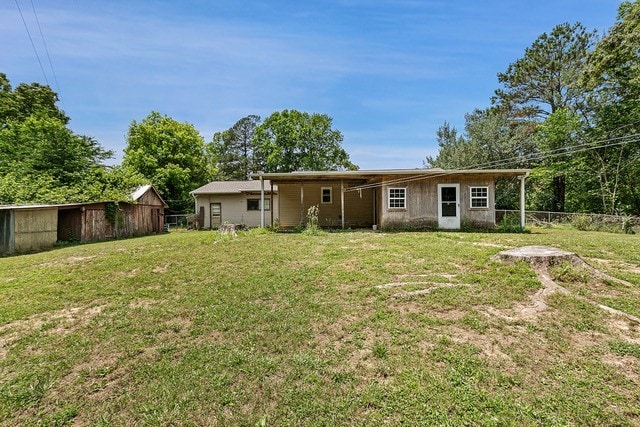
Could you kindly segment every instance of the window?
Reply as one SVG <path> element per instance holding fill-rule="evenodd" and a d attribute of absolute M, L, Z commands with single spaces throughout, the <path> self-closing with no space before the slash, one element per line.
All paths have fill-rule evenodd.
<path fill-rule="evenodd" d="M 488 208 L 488 187 L 470 187 L 470 196 L 471 208 Z"/>
<path fill-rule="evenodd" d="M 406 188 L 388 188 L 388 209 L 397 208 L 406 208 Z"/>
<path fill-rule="evenodd" d="M 256 199 L 247 199 L 247 210 L 249 211 L 253 211 L 260 210 L 260 199 L 258 198 Z M 265 198 L 264 200 L 265 210 L 270 210 L 270 198 Z"/>
<path fill-rule="evenodd" d="M 321 190 L 321 203 L 324 204 L 331 204 L 332 202 L 332 188 L 330 187 L 322 187 Z"/>

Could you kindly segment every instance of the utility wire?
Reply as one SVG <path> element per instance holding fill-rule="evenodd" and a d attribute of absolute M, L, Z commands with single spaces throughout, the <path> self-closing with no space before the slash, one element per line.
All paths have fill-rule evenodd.
<path fill-rule="evenodd" d="M 42 72 L 46 83 L 49 85 L 49 83 L 43 66 L 39 56 L 33 40 L 29 30 L 23 14 L 19 4 L 18 0 L 14 0 L 17 7 L 21 17 L 33 49 Z"/>
<path fill-rule="evenodd" d="M 56 85 L 58 96 L 64 108 L 65 108 L 62 98 L 60 86 L 54 69 L 45 38 L 42 30 L 36 10 L 33 0 L 31 0 L 31 4 L 33 12 L 39 31 L 43 44 L 47 57 L 52 74 Z"/>
<path fill-rule="evenodd" d="M 489 168 L 499 166 L 506 166 L 516 161 L 529 160 L 540 160 L 557 156 L 593 150 L 595 149 L 623 145 L 629 143 L 640 141 L 640 134 L 634 134 L 623 137 L 619 137 L 582 144 L 575 146 L 541 152 L 526 156 L 518 156 L 498 161 L 488 162 L 471 166 L 468 169 L 482 170 L 484 168 Z M 344 192 L 357 191 L 390 185 L 428 179 L 450 175 L 457 173 L 452 171 L 443 171 L 427 175 L 421 175 L 405 178 L 400 178 L 382 182 L 367 184 L 346 188 Z M 603 145 L 595 145 L 604 142 L 610 143 Z M 420 174 L 419 169 L 415 172 Z M 566 148 L 570 149 L 568 152 Z"/>

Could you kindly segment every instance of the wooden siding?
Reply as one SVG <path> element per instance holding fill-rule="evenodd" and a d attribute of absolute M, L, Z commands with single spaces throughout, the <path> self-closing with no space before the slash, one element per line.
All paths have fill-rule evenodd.
<path fill-rule="evenodd" d="M 54 246 L 57 240 L 57 217 L 58 211 L 56 207 L 45 209 L 30 210 L 22 209 L 14 211 L 14 248 L 15 252 L 23 252 L 34 251 Z"/>
<path fill-rule="evenodd" d="M 14 221 L 13 219 L 14 211 L 9 209 L 4 210 L 0 210 L 0 256 L 12 254 L 14 251 Z"/>
<path fill-rule="evenodd" d="M 434 228 L 438 227 L 438 194 L 437 185 L 446 183 L 455 184 L 460 184 L 460 192 L 459 196 L 461 224 L 467 224 L 472 227 L 489 228 L 495 227 L 495 196 L 494 177 L 483 175 L 456 175 L 456 176 L 432 178 L 381 186 L 380 194 L 380 225 L 384 228 L 401 228 L 405 227 Z M 470 186 L 485 186 L 489 188 L 489 195 L 488 208 L 480 209 L 470 209 Z M 402 209 L 388 207 L 388 188 L 406 188 L 406 207 Z M 388 177 L 389 180 L 395 177 Z"/>
<path fill-rule="evenodd" d="M 260 199 L 260 194 L 235 193 L 237 194 L 222 194 L 196 195 L 196 213 L 204 207 L 204 228 L 211 228 L 211 203 L 220 203 L 222 216 L 220 223 L 243 224 L 249 227 L 257 227 L 261 225 L 260 210 L 247 210 L 247 199 Z M 268 188 L 265 188 L 265 199 L 270 199 L 270 210 L 265 210 L 265 225 L 271 225 L 272 211 L 273 208 L 273 219 L 278 219 L 278 194 L 271 195 Z"/>
<path fill-rule="evenodd" d="M 278 182 L 280 201 L 280 225 L 285 228 L 295 227 L 306 222 L 307 211 L 312 206 L 317 205 L 319 209 L 319 225 L 323 227 L 341 227 L 341 183 L 337 181 L 321 181 L 319 182 Z M 360 191 L 346 192 L 344 196 L 345 224 L 349 227 L 371 227 L 373 223 L 374 199 L 374 191 L 370 189 Z M 331 203 L 321 203 L 321 188 L 331 188 L 332 198 Z M 350 184 L 345 182 L 345 189 Z"/>
<path fill-rule="evenodd" d="M 154 190 L 150 188 L 136 201 L 138 205 L 164 206 L 164 203 L 158 196 Z"/>
<path fill-rule="evenodd" d="M 148 205 L 124 203 L 119 203 L 116 218 L 113 224 L 107 219 L 106 212 L 106 203 L 86 205 L 84 211 L 82 229 L 82 236 L 81 240 L 89 242 L 117 238 L 129 237 L 146 235 L 161 232 L 164 224 L 164 208 L 160 205 Z"/>

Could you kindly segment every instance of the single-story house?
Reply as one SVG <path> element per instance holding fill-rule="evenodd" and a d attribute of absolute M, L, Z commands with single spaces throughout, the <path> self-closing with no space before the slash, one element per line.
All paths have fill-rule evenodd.
<path fill-rule="evenodd" d="M 524 228 L 524 180 L 530 174 L 528 169 L 458 170 L 428 169 L 399 170 L 316 171 L 283 173 L 257 173 L 250 176 L 255 179 L 253 187 L 262 189 L 261 198 L 266 194 L 266 183 L 279 189 L 277 203 L 272 204 L 281 227 L 290 228 L 305 223 L 308 208 L 315 205 L 319 208 L 319 225 L 325 227 L 370 227 L 375 226 L 383 228 L 425 228 L 458 229 L 464 224 L 471 227 L 484 228 L 495 228 L 495 179 L 513 177 L 520 179 L 520 208 L 521 224 Z"/>
<path fill-rule="evenodd" d="M 164 226 L 164 211 L 166 204 L 152 185 L 138 187 L 131 195 L 131 202 L 106 202 L 16 206 L 0 206 L 0 256 L 16 253 L 37 251 L 54 246 L 57 241 L 74 241 L 89 242 L 124 237 L 145 235 L 162 231 Z"/>
<path fill-rule="evenodd" d="M 216 228 L 225 223 L 240 224 L 250 227 L 255 227 L 263 225 L 272 225 L 279 215 L 278 187 L 267 180 L 250 180 L 246 181 L 214 181 L 207 184 L 190 192 L 195 200 L 195 212 L 203 218 L 203 222 L 199 228 Z"/>

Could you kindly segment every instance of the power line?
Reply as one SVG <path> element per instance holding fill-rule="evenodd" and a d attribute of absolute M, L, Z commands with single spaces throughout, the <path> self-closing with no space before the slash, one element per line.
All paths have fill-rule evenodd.
<path fill-rule="evenodd" d="M 45 39 L 39 20 L 35 7 L 33 0 L 31 0 L 31 4 L 33 12 L 39 31 L 43 44 L 47 57 L 52 74 L 55 82 L 58 95 L 60 100 L 63 105 L 63 108 L 65 108 L 62 98 L 60 86 L 53 66 L 47 45 Z"/>
<path fill-rule="evenodd" d="M 33 40 L 29 30 L 23 14 L 19 4 L 18 0 L 14 0 L 17 7 L 21 17 L 23 23 L 27 33 L 33 49 L 42 72 L 46 83 L 49 85 L 49 83 L 43 66 L 39 56 Z"/>
<path fill-rule="evenodd" d="M 468 169 L 474 169 L 479 170 L 493 168 L 497 166 L 507 166 L 517 161 L 528 160 L 540 160 L 557 156 L 587 151 L 596 149 L 622 145 L 629 143 L 640 141 L 640 134 L 634 134 L 623 137 L 619 137 L 596 141 L 575 146 L 566 148 L 545 151 L 526 156 L 518 156 L 506 159 L 478 164 L 468 167 Z M 421 175 L 404 178 L 400 178 L 383 182 L 366 184 L 345 189 L 344 192 L 355 191 L 359 191 L 365 189 L 370 189 L 390 185 L 435 178 L 450 175 L 456 173 L 452 171 L 443 171 L 428 175 Z M 603 142 L 609 142 L 608 144 L 600 145 L 595 145 Z"/>

